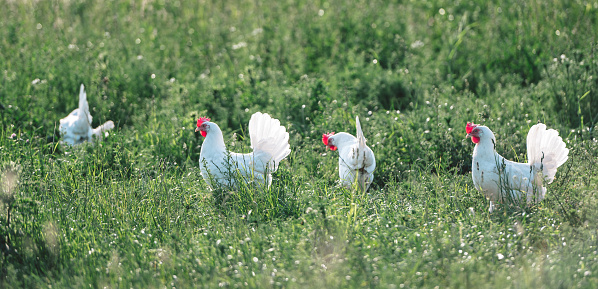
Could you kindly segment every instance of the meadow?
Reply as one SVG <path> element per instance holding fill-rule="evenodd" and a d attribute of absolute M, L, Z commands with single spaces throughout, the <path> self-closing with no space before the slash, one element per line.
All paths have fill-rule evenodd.
<path fill-rule="evenodd" d="M 592 0 L 404 1 L 358 0 L 238 0 L 22 1 L 0 0 L 0 287 L 9 288 L 598 288 L 598 2 Z M 474 144 L 464 136 L 467 121 L 484 124 L 495 132 L 498 152 L 510 160 L 526 161 L 526 133 L 538 120 L 559 131 L 571 152 L 541 203 L 527 207 L 502 206 L 489 214 L 489 202 L 474 188 L 471 176 L 471 156 Z M 222 128 L 229 150 L 248 153 L 247 122 L 256 110 L 279 118 L 290 134 L 291 154 L 280 166 L 268 191 L 246 186 L 234 192 L 208 189 L 199 172 L 199 153 L 203 138 L 194 131 L 197 117 L 208 116 Z M 355 116 L 359 116 L 368 143 L 376 155 L 377 165 L 373 186 L 364 194 L 338 187 L 338 153 L 326 151 L 320 137 L 327 131 L 355 133 Z M 70 147 L 59 144 L 58 121 L 77 107 L 79 84 L 86 86 L 94 126 L 112 119 L 118 127 L 99 143 Z"/>

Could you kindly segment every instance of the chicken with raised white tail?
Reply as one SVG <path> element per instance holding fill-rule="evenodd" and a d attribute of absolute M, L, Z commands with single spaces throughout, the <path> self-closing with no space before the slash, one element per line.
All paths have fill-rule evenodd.
<path fill-rule="evenodd" d="M 60 125 L 59 129 L 61 136 L 61 142 L 71 145 L 76 145 L 88 141 L 92 141 L 92 137 L 94 136 L 101 139 L 103 133 L 115 127 L 113 121 L 108 121 L 94 129 L 91 127 L 92 117 L 89 111 L 89 107 L 85 90 L 84 85 L 81 83 L 79 98 L 79 108 L 75 109 L 66 117 L 60 120 Z"/>
<path fill-rule="evenodd" d="M 357 130 L 356 137 L 346 132 L 336 133 L 332 132 L 327 134 L 323 134 L 322 140 L 326 147 L 334 151 L 338 149 L 339 153 L 339 174 L 341 185 L 350 188 L 356 185 L 364 192 L 369 188 L 374 178 L 374 172 L 376 165 L 375 157 L 373 152 L 366 144 L 366 140 L 363 134 L 360 123 L 359 118 L 356 116 L 356 128 Z"/>
<path fill-rule="evenodd" d="M 231 152 L 226 149 L 222 132 L 217 124 L 204 117 L 198 119 L 196 131 L 200 132 L 205 139 L 201 147 L 199 163 L 202 176 L 210 188 L 217 186 L 233 189 L 238 187 L 238 182 L 241 178 L 245 181 L 254 183 L 258 186 L 270 187 L 272 180 L 271 174 L 277 170 L 280 162 L 290 154 L 289 135 L 284 126 L 280 126 L 280 121 L 260 112 L 256 112 L 250 119 L 248 128 L 253 152 L 244 154 Z"/>
<path fill-rule="evenodd" d="M 569 151 L 556 130 L 552 129 L 547 130 L 545 125 L 541 123 L 532 126 L 527 136 L 527 163 L 519 163 L 507 160 L 498 154 L 495 149 L 496 140 L 492 131 L 487 127 L 471 123 L 467 123 L 466 129 L 467 137 L 471 137 L 472 142 L 476 144 L 473 152 L 472 167 L 472 175 L 474 184 L 477 190 L 481 191 L 490 201 L 490 210 L 493 211 L 493 202 L 502 201 L 506 199 L 522 200 L 524 198 L 530 203 L 539 202 L 545 197 L 546 189 L 544 185 L 549 184 L 554 180 L 557 168 L 567 161 Z"/>

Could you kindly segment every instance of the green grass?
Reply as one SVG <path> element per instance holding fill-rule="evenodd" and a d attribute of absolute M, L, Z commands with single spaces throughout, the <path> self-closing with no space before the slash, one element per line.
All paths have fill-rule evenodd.
<path fill-rule="evenodd" d="M 159 1 L 0 1 L 0 184 L 0 287 L 147 288 L 181 287 L 274 288 L 596 288 L 598 284 L 598 141 L 598 3 L 578 1 L 336 1 Z M 486 199 L 474 189 L 470 173 L 473 144 L 464 137 L 466 121 L 487 124 L 497 136 L 497 151 L 510 160 L 526 161 L 525 136 L 538 120 L 559 131 L 570 149 L 569 160 L 562 166 L 543 203 L 524 209 L 501 207 L 490 215 Z M 208 116 L 220 125 L 231 151 L 248 151 L 247 122 L 256 110 L 280 119 L 290 132 L 292 153 L 275 174 L 270 191 L 245 186 L 236 192 L 209 191 L 199 172 L 199 152 L 203 137 L 193 132 L 197 116 Z M 374 184 L 364 196 L 336 187 L 338 158 L 320 142 L 322 132 L 355 132 L 355 116 L 359 114 L 365 134 L 377 160 Z M 58 121 L 76 108 L 79 84 L 85 83 L 94 126 L 112 119 L 118 128 L 100 144 L 68 148 L 55 143 Z"/>

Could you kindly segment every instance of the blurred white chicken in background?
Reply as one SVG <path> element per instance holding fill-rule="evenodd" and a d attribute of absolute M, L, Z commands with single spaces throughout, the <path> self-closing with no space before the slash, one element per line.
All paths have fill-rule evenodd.
<path fill-rule="evenodd" d="M 356 116 L 356 128 L 357 130 L 356 137 L 348 133 L 343 132 L 335 134 L 334 132 L 322 135 L 322 140 L 325 145 L 333 151 L 338 149 L 339 153 L 339 174 L 341 185 L 351 189 L 357 180 L 358 189 L 359 187 L 364 193 L 370 186 L 374 177 L 374 172 L 376 165 L 375 157 L 373 152 L 366 144 L 366 140 L 363 134 L 360 123 L 359 118 Z"/>
<path fill-rule="evenodd" d="M 61 136 L 61 142 L 71 145 L 76 145 L 88 141 L 92 141 L 92 136 L 96 136 L 100 140 L 103 133 L 115 127 L 113 121 L 108 121 L 94 129 L 91 127 L 92 117 L 90 113 L 85 91 L 83 83 L 81 85 L 79 99 L 79 108 L 75 109 L 66 117 L 60 120 L 60 125 L 59 129 Z"/>

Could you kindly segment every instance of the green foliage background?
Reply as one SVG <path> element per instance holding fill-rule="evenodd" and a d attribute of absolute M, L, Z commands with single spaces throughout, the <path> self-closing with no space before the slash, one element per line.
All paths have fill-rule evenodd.
<path fill-rule="evenodd" d="M 243 1 L 107 1 L 20 1 L 0 0 L 0 167 L 2 171 L 0 209 L 0 287 L 177 287 L 330 288 L 362 287 L 405 288 L 461 287 L 465 288 L 598 287 L 597 186 L 598 145 L 595 131 L 598 121 L 598 1 L 339 1 L 265 0 Z M 466 121 L 486 124 L 497 134 L 497 151 L 511 160 L 525 161 L 525 135 L 538 120 L 559 131 L 570 149 L 569 161 L 561 168 L 545 202 L 527 209 L 507 208 L 489 215 L 487 200 L 473 188 L 470 174 L 473 145 L 464 138 Z M 251 187 L 234 192 L 209 191 L 199 174 L 198 159 L 202 137 L 193 132 L 197 116 L 209 116 L 221 126 L 231 151 L 249 151 L 245 125 L 256 110 L 280 119 L 290 132 L 292 153 L 275 174 L 272 189 L 263 192 Z M 321 133 L 330 131 L 354 133 L 357 114 L 377 159 L 376 180 L 365 196 L 335 187 L 337 156 L 320 144 Z M 57 122 L 77 107 L 79 84 L 85 83 L 94 126 L 112 119 L 118 128 L 100 144 L 71 148 L 58 145 Z M 17 175 L 18 184 L 12 187 L 10 174 Z"/>

